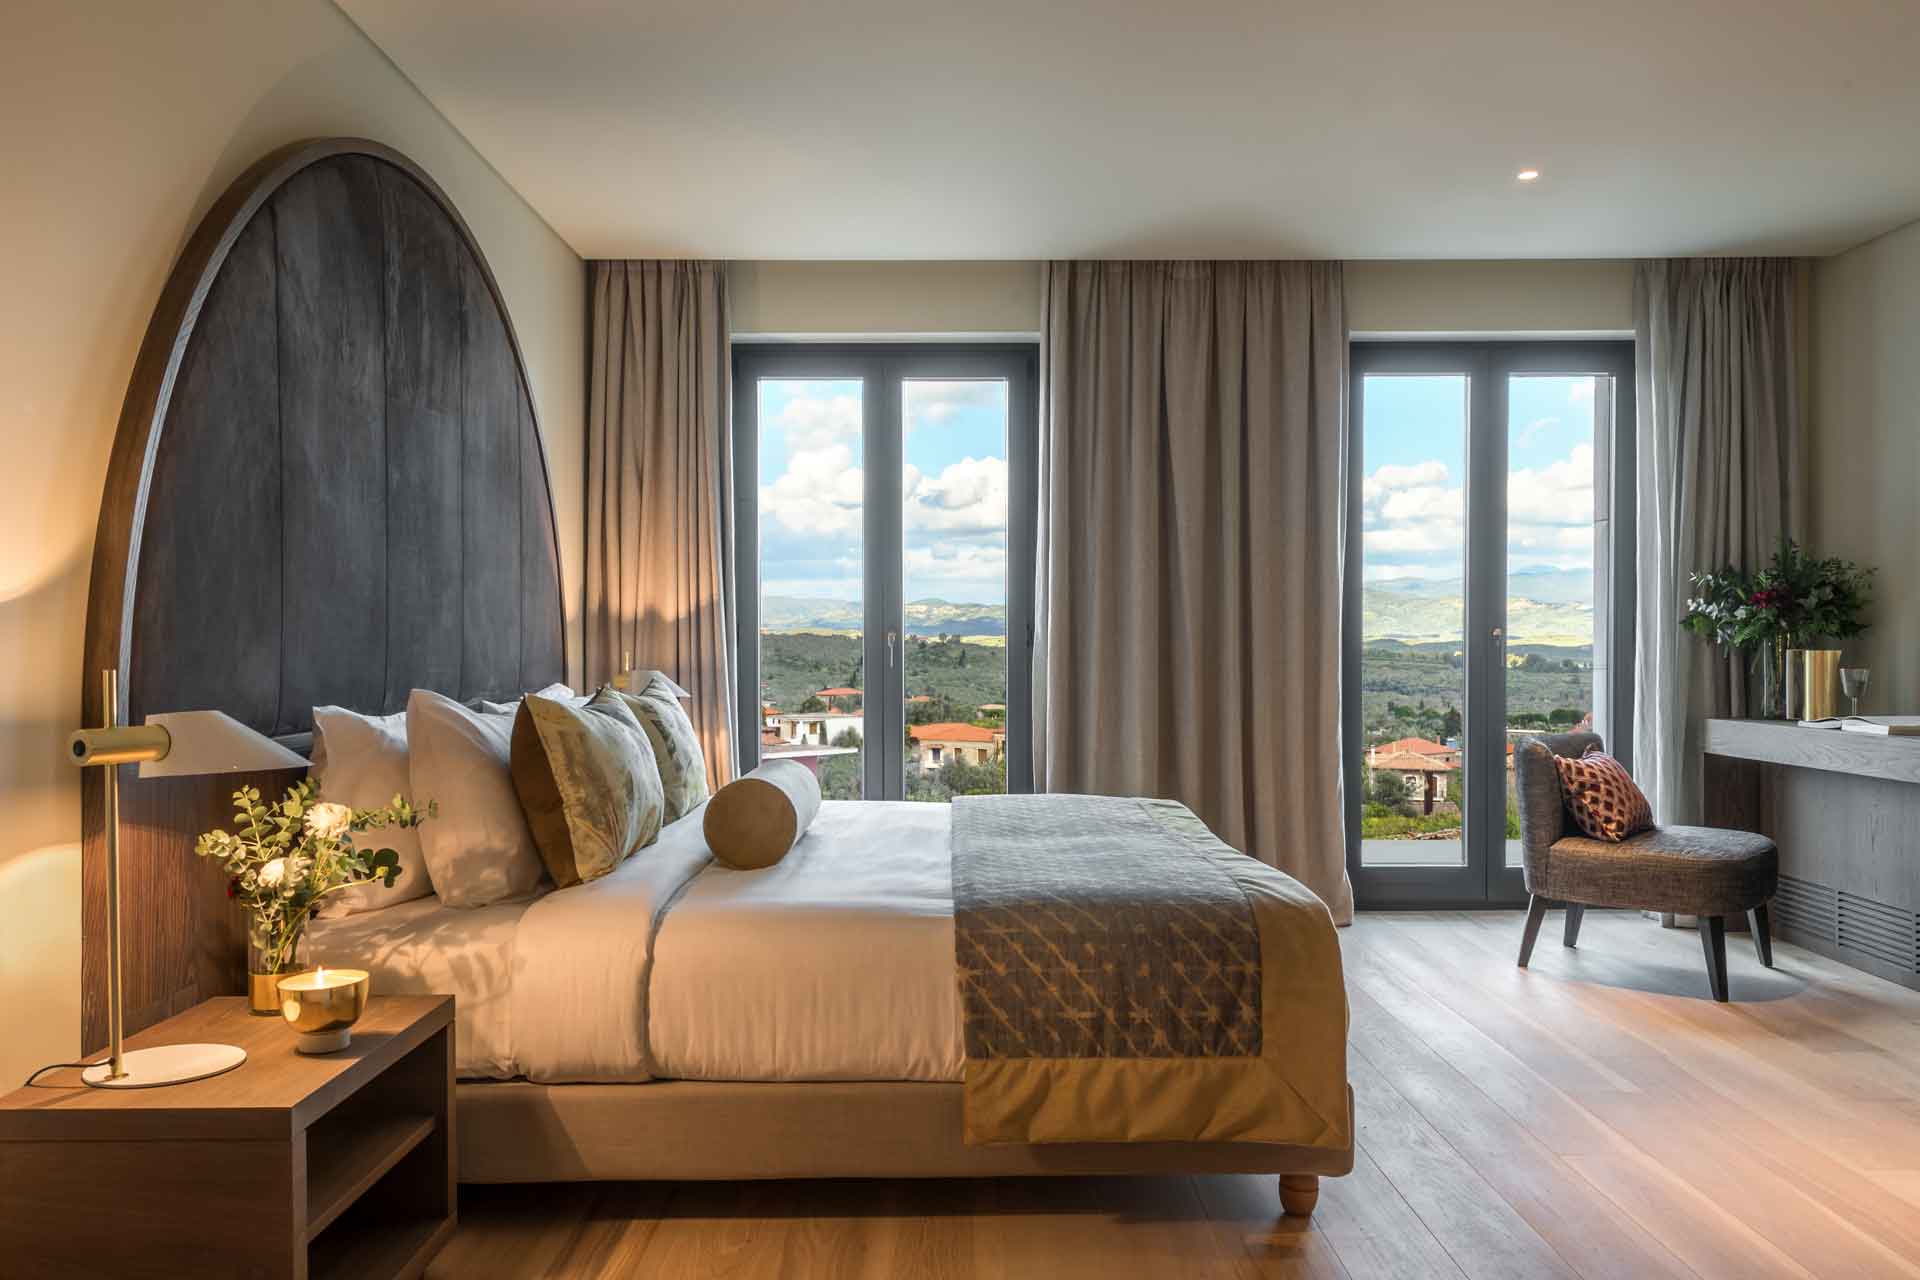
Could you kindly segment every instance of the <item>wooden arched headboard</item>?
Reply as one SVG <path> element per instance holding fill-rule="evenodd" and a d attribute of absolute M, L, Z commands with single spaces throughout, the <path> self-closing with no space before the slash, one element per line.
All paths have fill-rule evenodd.
<path fill-rule="evenodd" d="M 564 678 L 566 644 L 556 529 L 545 455 L 519 345 L 496 282 L 464 222 L 440 188 L 405 156 L 365 139 L 323 139 L 283 148 L 254 165 L 214 206 L 191 238 L 164 289 L 135 366 L 110 462 L 95 547 L 86 634 L 83 724 L 100 723 L 99 671 L 117 669 L 127 722 L 160 711 L 217 708 L 262 732 L 302 746 L 315 704 L 396 712 L 416 686 L 468 697 L 506 697 Z M 243 989 L 244 931 L 217 872 L 191 855 L 192 834 L 223 821 L 234 778 L 140 782 L 123 772 L 122 879 L 127 1025 L 129 1032 L 211 995 Z M 90 1048 L 105 1040 L 104 855 L 99 777 L 87 777 L 83 805 L 83 1039 Z M 256 778 L 277 790 L 296 774 Z"/>

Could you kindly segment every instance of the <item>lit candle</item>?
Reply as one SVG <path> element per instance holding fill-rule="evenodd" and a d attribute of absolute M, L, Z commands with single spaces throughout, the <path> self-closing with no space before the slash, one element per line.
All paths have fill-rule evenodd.
<path fill-rule="evenodd" d="M 364 1011 L 370 988 L 370 976 L 366 971 L 354 969 L 326 970 L 323 966 L 310 972 L 291 976 L 279 982 L 282 1015 L 299 1035 L 295 1046 L 301 1053 L 318 1054 L 337 1051 L 350 1045 L 351 1028 Z"/>

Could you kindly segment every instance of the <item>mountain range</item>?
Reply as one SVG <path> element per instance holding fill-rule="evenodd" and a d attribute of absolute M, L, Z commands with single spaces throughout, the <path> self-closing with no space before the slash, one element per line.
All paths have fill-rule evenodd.
<path fill-rule="evenodd" d="M 1590 570 L 1539 569 L 1509 573 L 1508 640 L 1510 645 L 1587 646 L 1593 642 L 1592 575 Z M 1461 578 L 1435 579 L 1403 577 L 1368 581 L 1362 595 L 1364 641 L 1397 641 L 1412 645 L 1459 642 L 1462 636 L 1463 590 Z M 860 603 L 832 599 L 767 595 L 761 601 L 761 628 L 768 631 L 856 634 L 864 628 L 864 615 Z M 905 630 L 908 635 L 1004 636 L 1007 628 L 1003 605 L 951 601 L 930 597 L 905 604 Z"/>
<path fill-rule="evenodd" d="M 936 597 L 907 602 L 904 608 L 905 633 L 916 636 L 1003 636 L 1007 630 L 1004 605 L 952 602 Z M 858 633 L 864 626 L 863 606 L 856 602 L 815 598 L 768 595 L 761 597 L 761 629 L 782 632 Z"/>
<path fill-rule="evenodd" d="M 1509 645 L 1588 646 L 1593 642 L 1592 570 L 1541 569 L 1516 571 L 1508 575 L 1507 639 Z M 1401 578 L 1370 580 L 1362 591 L 1363 635 L 1365 642 L 1398 641 L 1411 645 L 1460 642 L 1463 630 L 1464 596 L 1462 579 Z"/>

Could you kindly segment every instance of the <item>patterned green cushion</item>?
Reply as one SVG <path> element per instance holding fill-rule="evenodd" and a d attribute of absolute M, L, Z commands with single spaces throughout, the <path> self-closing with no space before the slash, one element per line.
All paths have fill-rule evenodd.
<path fill-rule="evenodd" d="M 661 776 L 646 734 L 621 695 L 605 688 L 581 707 L 537 695 L 526 696 L 515 718 L 511 742 L 511 771 L 516 791 L 543 861 L 556 884 L 563 888 L 608 874 L 622 860 L 654 841 L 661 829 L 665 807 Z"/>
<path fill-rule="evenodd" d="M 673 687 L 657 674 L 635 694 L 621 694 L 647 735 L 659 767 L 666 803 L 666 822 L 673 822 L 703 804 L 710 796 L 707 766 L 697 734 Z"/>

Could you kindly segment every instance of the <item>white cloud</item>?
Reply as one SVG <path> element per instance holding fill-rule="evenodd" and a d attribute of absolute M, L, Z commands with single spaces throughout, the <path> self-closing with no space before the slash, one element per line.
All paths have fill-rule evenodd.
<path fill-rule="evenodd" d="M 1008 506 L 1007 462 L 1002 458 L 966 458 L 945 467 L 938 476 L 928 477 L 909 464 L 903 471 L 903 511 L 905 526 L 910 534 L 916 531 L 935 531 L 946 534 L 985 533 L 1006 529 Z"/>
<path fill-rule="evenodd" d="M 955 381 L 909 380 L 904 384 L 903 409 L 906 430 L 911 431 L 919 427 L 943 425 L 965 408 L 998 410 L 1004 416 L 1007 398 L 1006 382 L 999 380 L 959 380 Z"/>
<path fill-rule="evenodd" d="M 1382 466 L 1363 480 L 1363 539 L 1366 577 L 1451 577 L 1461 572 L 1466 538 L 1465 490 L 1449 482 L 1451 474 L 1443 462 Z M 1514 469 L 1508 476 L 1508 543 L 1510 568 L 1583 567 L 1592 564 L 1594 501 L 1594 455 L 1590 444 L 1575 445 L 1568 456 L 1542 467 Z"/>
<path fill-rule="evenodd" d="M 794 534 L 802 536 L 841 535 L 858 539 L 861 533 L 864 498 L 864 471 L 855 461 L 852 447 L 844 441 L 790 453 L 788 469 L 776 481 L 759 489 L 762 520 L 772 519 Z"/>
<path fill-rule="evenodd" d="M 1569 402 L 1578 405 L 1590 405 L 1594 399 L 1595 391 L 1593 378 L 1589 377 L 1576 381 L 1569 389 Z"/>
<path fill-rule="evenodd" d="M 1362 491 L 1363 503 L 1370 506 L 1387 494 L 1398 490 L 1443 485 L 1449 476 L 1447 465 L 1435 459 L 1412 465 L 1385 465 L 1363 478 Z"/>
<path fill-rule="evenodd" d="M 1530 446 L 1543 434 L 1560 425 L 1560 418 L 1550 416 L 1533 420 L 1518 432 L 1517 443 L 1523 447 Z"/>
<path fill-rule="evenodd" d="M 1510 472 L 1508 486 L 1508 517 L 1510 526 L 1539 524 L 1560 526 L 1579 524 L 1590 528 L 1594 517 L 1594 457 L 1591 443 L 1576 444 L 1568 457 L 1538 469 L 1520 469 Z"/>
<path fill-rule="evenodd" d="M 796 398 L 785 404 L 775 424 L 784 430 L 787 447 L 794 452 L 826 448 L 837 441 L 858 440 L 862 429 L 862 398 L 856 393 L 834 395 L 807 395 Z"/>

